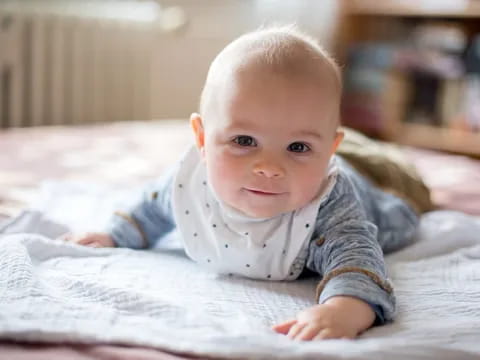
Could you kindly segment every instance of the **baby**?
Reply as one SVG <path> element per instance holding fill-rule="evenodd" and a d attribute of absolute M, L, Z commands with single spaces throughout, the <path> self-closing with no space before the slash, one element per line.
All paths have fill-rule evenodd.
<path fill-rule="evenodd" d="M 393 319 L 395 311 L 395 299 L 392 287 L 386 275 L 383 253 L 400 248 L 410 242 L 418 221 L 416 213 L 401 199 L 379 190 L 334 153 L 344 134 L 339 129 L 339 109 L 341 94 L 341 81 L 339 69 L 333 60 L 308 36 L 291 27 L 260 30 L 242 36 L 227 46 L 211 64 L 201 99 L 200 114 L 191 114 L 190 121 L 196 142 L 182 157 L 180 161 L 159 179 L 128 212 L 116 212 L 106 233 L 89 233 L 73 239 L 79 244 L 98 247 L 150 248 L 163 235 L 175 228 L 180 231 L 182 243 L 188 256 L 199 264 L 216 272 L 269 281 L 294 280 L 308 273 L 320 275 L 315 305 L 299 313 L 296 318 L 273 326 L 275 331 L 297 340 L 312 340 L 338 338 L 352 339 L 374 324 L 382 324 Z"/>

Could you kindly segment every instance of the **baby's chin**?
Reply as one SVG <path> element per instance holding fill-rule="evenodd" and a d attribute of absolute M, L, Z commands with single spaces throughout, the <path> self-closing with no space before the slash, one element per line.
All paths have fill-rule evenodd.
<path fill-rule="evenodd" d="M 252 218 L 253 219 L 257 220 L 268 219 L 273 218 L 285 212 L 286 211 L 245 211 L 239 210 L 241 211 L 247 216 Z"/>
<path fill-rule="evenodd" d="M 279 198 L 271 199 L 256 198 L 256 195 L 252 197 L 250 196 L 234 199 L 224 199 L 224 201 L 227 205 L 241 213 L 245 216 L 257 220 L 264 220 L 276 217 L 284 214 L 289 213 L 308 205 L 310 201 L 306 199 L 298 199 L 295 201 L 289 200 L 290 194 L 279 195 Z"/>
<path fill-rule="evenodd" d="M 295 208 L 271 208 L 249 207 L 236 207 L 237 210 L 241 212 L 246 216 L 256 220 L 268 219 L 273 218 L 278 216 L 295 210 Z"/>

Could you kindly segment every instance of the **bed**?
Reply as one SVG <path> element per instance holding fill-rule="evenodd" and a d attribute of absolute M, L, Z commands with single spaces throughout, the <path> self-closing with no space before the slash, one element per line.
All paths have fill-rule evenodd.
<path fill-rule="evenodd" d="M 478 334 L 480 319 L 463 317 L 463 312 L 475 311 L 471 307 L 480 300 L 480 274 L 477 270 L 480 250 L 480 162 L 466 157 L 406 147 L 401 150 L 415 165 L 432 191 L 432 198 L 438 209 L 444 210 L 425 218 L 421 242 L 414 248 L 396 254 L 388 260 L 403 298 L 414 290 L 426 297 L 435 296 L 423 290 L 422 279 L 408 278 L 398 275 L 420 273 L 445 280 L 455 292 L 439 295 L 438 301 L 448 301 L 448 296 L 466 293 L 465 308 L 451 308 L 460 314 L 460 320 L 443 326 L 460 326 L 459 332 L 428 340 L 428 333 L 404 336 L 398 328 L 392 330 L 376 328 L 369 332 L 353 347 L 333 341 L 322 345 L 321 350 L 305 344 L 301 349 L 280 342 L 274 345 L 259 332 L 254 341 L 241 331 L 252 331 L 250 324 L 246 324 L 242 313 L 235 312 L 230 305 L 234 299 L 226 298 L 222 314 L 238 320 L 239 330 L 228 337 L 208 337 L 194 346 L 184 339 L 165 333 L 162 341 L 146 335 L 121 333 L 122 327 L 107 334 L 72 331 L 80 326 L 77 318 L 69 318 L 71 327 L 62 332 L 54 332 L 52 327 L 38 328 L 43 318 L 38 318 L 37 327 L 22 327 L 19 321 L 11 322 L 0 308 L 0 358 L 51 359 L 59 358 L 80 359 L 179 359 L 211 357 L 224 358 L 323 358 L 373 358 L 407 358 L 468 359 L 480 356 L 480 348 L 473 334 Z M 87 225 L 75 217 L 69 217 L 61 212 L 69 198 L 75 204 L 83 203 L 76 211 L 83 211 L 91 227 L 102 222 L 109 206 L 114 206 L 126 189 L 136 189 L 154 176 L 161 173 L 192 140 L 187 120 L 160 120 L 145 122 L 128 122 L 69 127 L 52 127 L 8 130 L 0 133 L 0 227 L 8 230 L 8 239 L 15 237 L 6 253 L 20 256 L 25 249 L 40 258 L 48 245 L 48 238 L 61 231 L 50 224 L 66 223 L 73 228 Z M 240 282 L 229 293 L 241 290 L 250 294 L 257 308 L 246 317 L 251 321 L 267 305 L 281 307 L 293 298 L 291 308 L 304 306 L 309 296 L 287 297 L 263 299 L 268 292 L 283 291 L 284 295 L 307 294 L 312 284 L 306 282 L 290 288 L 263 288 Z M 68 267 L 65 257 L 96 257 L 89 253 L 80 253 L 76 247 L 66 249 L 62 243 L 50 251 L 60 257 L 40 261 L 41 275 L 52 276 L 52 263 L 72 276 L 76 271 Z M 170 261 L 177 274 L 185 267 L 172 247 L 166 253 L 164 261 Z M 20 229 L 38 229 L 43 235 L 28 237 L 18 234 Z M 100 198 L 109 205 L 102 208 L 102 216 L 91 216 Z M 140 263 L 154 260 L 129 253 L 129 261 Z M 206 287 L 214 286 L 210 277 L 192 278 Z M 210 324 L 208 319 L 198 318 L 196 323 L 212 328 L 221 323 Z M 177 294 L 174 284 L 163 284 L 173 298 Z M 416 319 L 403 313 L 403 324 L 415 324 Z M 107 249 L 102 260 L 126 254 L 110 254 Z M 162 335 L 162 331 L 151 324 L 145 328 Z M 202 337 L 193 329 L 189 329 L 184 335 Z M 440 275 L 431 269 L 434 264 L 444 269 Z M 108 320 L 102 311 L 97 320 L 99 324 Z M 271 315 L 288 315 L 288 308 Z M 217 306 L 204 299 L 206 308 Z M 249 344 L 250 350 L 238 346 L 242 343 Z M 134 284 L 139 279 L 126 276 Z M 258 323 L 257 329 L 264 329 L 264 324 Z M 471 285 L 467 292 L 462 283 Z M 433 322 L 429 325 L 434 333 L 435 326 Z M 434 317 L 436 312 L 424 310 Z M 17 319 L 26 318 L 25 311 Z M 224 282 L 225 289 L 233 284 Z M 184 314 L 178 312 L 177 317 L 181 319 Z M 11 219 L 25 219 L 24 223 Z M 24 212 L 27 207 L 36 210 Z"/>

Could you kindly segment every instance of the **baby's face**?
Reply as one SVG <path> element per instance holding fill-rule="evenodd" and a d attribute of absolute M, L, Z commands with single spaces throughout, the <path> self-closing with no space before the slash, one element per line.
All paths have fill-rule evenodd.
<path fill-rule="evenodd" d="M 222 87 L 222 90 L 209 105 L 214 107 L 203 122 L 205 139 L 202 154 L 206 163 L 208 178 L 217 195 L 227 204 L 251 217 L 258 218 L 268 218 L 303 207 L 317 196 L 325 182 L 327 168 L 331 156 L 342 135 L 336 132 L 335 109 L 338 100 L 325 89 L 308 81 L 297 79 L 289 79 L 278 74 L 268 74 L 250 71 L 236 76 L 235 80 Z"/>

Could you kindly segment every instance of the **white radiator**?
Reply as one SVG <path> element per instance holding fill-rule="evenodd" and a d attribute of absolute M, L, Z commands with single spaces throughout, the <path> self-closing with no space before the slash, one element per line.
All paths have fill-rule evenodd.
<path fill-rule="evenodd" d="M 59 3 L 51 2 L 49 7 L 30 9 L 0 7 L 0 127 L 8 127 L 88 123 L 150 118 L 150 79 L 152 52 L 160 34 L 164 31 L 155 19 L 155 11 L 160 11 L 154 2 L 148 9 L 142 8 L 146 3 L 129 2 L 129 8 L 121 7 L 110 3 L 91 2 L 88 7 L 85 2 L 68 3 L 70 7 L 58 7 Z"/>

